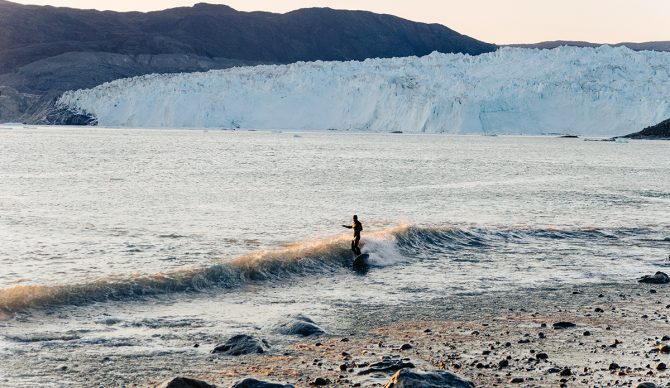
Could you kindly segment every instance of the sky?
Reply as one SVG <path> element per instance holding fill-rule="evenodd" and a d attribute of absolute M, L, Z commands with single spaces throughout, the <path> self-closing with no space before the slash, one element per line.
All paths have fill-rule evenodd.
<path fill-rule="evenodd" d="M 415 21 L 443 24 L 459 32 L 487 42 L 499 44 L 518 43 L 532 43 L 551 40 L 579 40 L 600 43 L 634 42 L 670 40 L 670 23 L 666 20 L 670 12 L 670 0 L 408 0 L 254 0 L 203 0 L 199 1 L 171 0 L 13 0 L 20 3 L 122 11 L 149 11 L 181 6 L 190 6 L 198 2 L 226 4 L 240 11 L 250 11 L 261 10 L 281 13 L 300 8 L 311 7 L 327 7 L 339 9 L 361 9 L 379 13 L 391 14 Z"/>

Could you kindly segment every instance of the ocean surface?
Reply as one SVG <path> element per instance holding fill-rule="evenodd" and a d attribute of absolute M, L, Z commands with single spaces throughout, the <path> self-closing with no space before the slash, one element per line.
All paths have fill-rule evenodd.
<path fill-rule="evenodd" d="M 194 339 L 211 346 L 227 335 L 254 331 L 281 342 L 273 327 L 290 314 L 307 314 L 331 334 L 346 331 L 356 324 L 341 311 L 365 311 L 373 306 L 411 305 L 411 301 L 467 295 L 630 281 L 670 265 L 670 141 L 595 142 L 551 137 L 464 136 L 325 132 L 162 130 L 87 128 L 26 128 L 0 129 L 0 356 L 27 361 L 47 352 L 93 357 L 119 353 L 141 357 L 158 352 L 208 352 L 212 346 L 193 350 Z M 0 368 L 0 384 L 32 385 L 51 376 L 44 365 L 68 361 L 23 362 Z M 353 213 L 363 222 L 362 251 L 370 254 L 370 269 L 364 273 L 353 271 L 348 229 Z M 70 371 L 59 382 L 76 384 L 93 371 Z M 129 376 L 137 381 L 149 376 Z"/>

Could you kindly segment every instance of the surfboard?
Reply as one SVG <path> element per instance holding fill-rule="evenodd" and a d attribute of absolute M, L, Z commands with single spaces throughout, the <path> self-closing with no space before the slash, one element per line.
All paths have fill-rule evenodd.
<path fill-rule="evenodd" d="M 369 254 L 365 253 L 359 254 L 361 255 L 356 256 L 353 262 L 353 268 L 358 271 L 366 270 L 369 266 L 368 262 L 369 256 Z"/>

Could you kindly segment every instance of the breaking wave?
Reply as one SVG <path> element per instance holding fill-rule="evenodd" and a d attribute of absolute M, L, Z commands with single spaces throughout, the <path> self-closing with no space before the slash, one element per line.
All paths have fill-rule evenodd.
<path fill-rule="evenodd" d="M 113 300 L 124 300 L 164 294 L 196 292 L 212 288 L 233 289 L 251 282 L 279 281 L 302 276 L 317 276 L 344 271 L 352 265 L 353 257 L 346 238 L 340 237 L 292 244 L 279 249 L 259 251 L 230 260 L 207 266 L 150 274 L 139 274 L 110 276 L 82 283 L 47 285 L 18 285 L 0 290 L 0 314 L 48 306 L 75 305 Z M 402 226 L 364 235 L 363 251 L 370 253 L 370 265 L 379 267 L 407 263 L 417 260 L 446 258 L 468 250 L 481 250 L 492 249 L 511 242 L 523 244 L 532 241 L 564 239 L 574 239 L 587 241 L 650 237 L 654 231 L 639 228 L 631 229 L 535 229 L 525 228 L 505 229 L 477 227 L 436 228 L 412 226 Z"/>

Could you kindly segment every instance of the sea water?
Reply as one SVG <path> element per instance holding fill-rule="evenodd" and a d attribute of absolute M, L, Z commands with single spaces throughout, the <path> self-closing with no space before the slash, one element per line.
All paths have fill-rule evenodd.
<path fill-rule="evenodd" d="M 0 367 L 0 380 L 28 385 L 51 377 L 44 364 L 25 361 L 49 352 L 95 356 L 110 354 L 145 355 L 157 352 L 187 352 L 195 338 L 213 343 L 229 334 L 251 331 L 274 337 L 273 325 L 289 314 L 308 314 L 332 334 L 350 329 L 356 316 L 381 306 L 412 306 L 412 301 L 483 293 L 601 283 L 624 283 L 667 266 L 670 249 L 670 143 L 660 141 L 596 142 L 548 137 L 500 137 L 326 132 L 283 132 L 69 128 L 50 127 L 0 132 L 0 353 L 18 362 Z M 343 228 L 356 213 L 363 224 L 362 251 L 370 254 L 370 269 L 365 275 L 351 270 L 350 230 Z M 73 384 L 83 381 L 88 372 L 70 374 Z M 128 375 L 131 381 L 149 377 Z"/>

